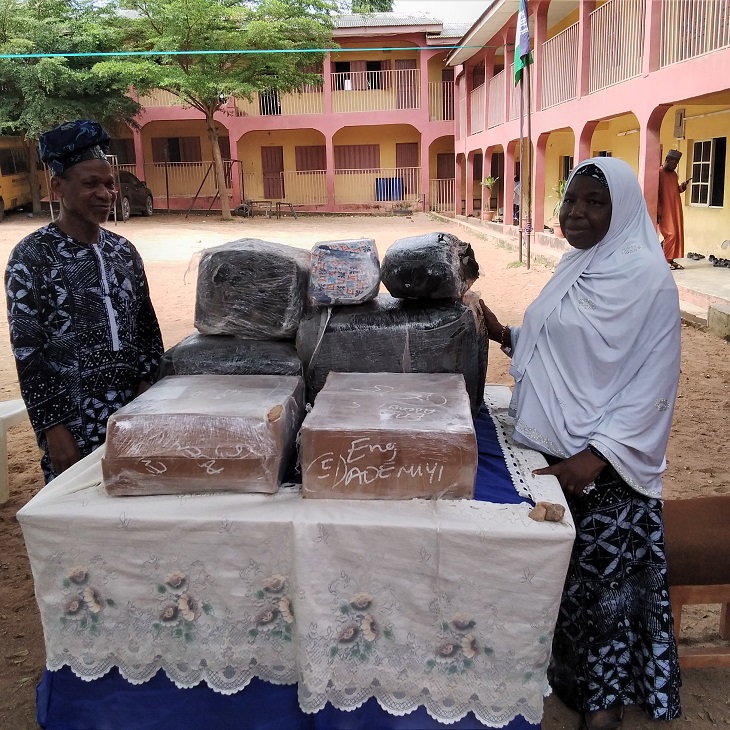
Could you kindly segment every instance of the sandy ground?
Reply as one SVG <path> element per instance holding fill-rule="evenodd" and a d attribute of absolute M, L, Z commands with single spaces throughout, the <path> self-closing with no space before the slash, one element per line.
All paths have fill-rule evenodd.
<path fill-rule="evenodd" d="M 488 243 L 454 225 L 434 221 L 426 214 L 416 214 L 412 218 L 348 216 L 287 219 L 237 219 L 227 223 L 212 215 L 185 220 L 182 216 L 157 216 L 151 219 L 139 218 L 110 226 L 134 241 L 146 263 L 152 296 L 167 348 L 192 332 L 196 273 L 190 262 L 201 249 L 243 237 L 255 237 L 308 248 L 318 241 L 366 236 L 375 238 L 381 255 L 393 241 L 408 235 L 441 230 L 453 232 L 472 243 L 483 272 L 475 287 L 504 322 L 519 323 L 525 308 L 549 278 L 552 271 L 536 264 L 528 271 L 518 264 L 515 253 Z M 37 449 L 30 426 L 18 426 L 9 432 L 10 499 L 0 511 L 0 730 L 35 728 L 35 688 L 44 666 L 43 634 L 33 594 L 33 582 L 16 513 L 42 486 Z M 729 494 L 730 375 L 728 369 L 729 344 L 695 329 L 683 327 L 683 362 L 679 396 L 668 454 L 669 467 L 665 477 L 665 493 L 668 498 L 686 498 L 707 494 Z M 684 715 L 675 725 L 699 729 L 730 725 L 730 669 L 685 670 L 682 696 Z M 715 605 L 685 608 L 682 636 L 692 642 L 720 643 L 717 633 L 719 610 Z M 8 339 L 5 307 L 0 310 L 0 400 L 20 397 Z M 0 225 L 0 260 L 3 270 L 13 244 L 46 221 L 15 214 Z M 578 718 L 553 698 L 546 699 L 544 729 L 577 728 Z M 488 382 L 511 384 L 507 358 L 494 346 L 490 351 Z M 623 727 L 631 730 L 655 725 L 638 712 L 628 711 Z"/>

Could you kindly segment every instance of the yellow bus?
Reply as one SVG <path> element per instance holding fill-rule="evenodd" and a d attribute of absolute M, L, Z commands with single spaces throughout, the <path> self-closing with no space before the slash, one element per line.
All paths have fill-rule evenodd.
<path fill-rule="evenodd" d="M 26 153 L 20 138 L 14 137 L 0 137 L 0 221 L 2 221 L 5 211 L 24 206 L 30 205 L 32 200 Z"/>

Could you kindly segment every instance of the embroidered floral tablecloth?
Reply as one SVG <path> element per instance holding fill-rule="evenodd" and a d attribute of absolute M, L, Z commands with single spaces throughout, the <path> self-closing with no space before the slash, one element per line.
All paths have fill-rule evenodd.
<path fill-rule="evenodd" d="M 282 490 L 276 495 L 205 495 L 109 498 L 101 487 L 100 449 L 47 486 L 18 513 L 32 565 L 45 636 L 48 669 L 69 665 L 81 678 L 94 679 L 115 666 L 134 684 L 148 680 L 161 668 L 181 688 L 203 681 L 222 694 L 242 690 L 254 676 L 273 683 L 298 683 L 301 709 L 315 713 L 328 702 L 341 709 L 355 708 L 373 696 L 390 713 L 403 715 L 421 704 L 441 722 L 452 722 L 471 711 L 484 723 L 499 726 L 520 715 L 532 723 L 540 722 L 553 627 L 575 531 L 569 512 L 562 523 L 538 523 L 527 517 L 531 505 L 449 500 L 386 502 L 303 500 L 298 490 Z M 509 440 L 508 388 L 488 386 L 486 396 L 513 479 L 523 497 L 565 503 L 554 477 L 531 477 L 531 469 L 545 464 L 541 457 Z"/>

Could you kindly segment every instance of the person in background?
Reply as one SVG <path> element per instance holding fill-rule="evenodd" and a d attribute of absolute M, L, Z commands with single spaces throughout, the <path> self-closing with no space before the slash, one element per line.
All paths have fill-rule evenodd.
<path fill-rule="evenodd" d="M 549 466 L 534 473 L 556 476 L 566 496 L 577 529 L 554 636 L 550 674 L 551 687 L 562 701 L 580 714 L 588 730 L 614 730 L 621 725 L 624 705 L 639 705 L 650 718 L 671 720 L 680 716 L 680 674 L 668 588 L 662 517 L 662 475 L 679 378 L 681 325 L 677 288 L 663 258 L 636 176 L 628 164 L 615 158 L 593 158 L 578 165 L 569 178 L 559 216 L 561 228 L 573 250 L 563 256 L 551 280 L 527 310 L 521 328 L 505 325 L 482 303 L 490 339 L 497 341 L 512 358 L 510 372 L 516 380 L 510 410 L 515 419 L 513 439 L 544 453 Z"/>
<path fill-rule="evenodd" d="M 46 483 L 104 443 L 108 417 L 154 383 L 163 347 L 159 325 L 151 302 L 142 260 L 131 242 L 103 228 L 116 199 L 115 179 L 105 155 L 110 136 L 97 122 L 82 120 L 63 124 L 40 136 L 40 157 L 51 169 L 51 190 L 60 203 L 59 219 L 25 237 L 11 252 L 5 276 L 10 336 L 22 395 L 43 456 L 41 462 Z"/>
<path fill-rule="evenodd" d="M 679 184 L 676 168 L 683 154 L 677 150 L 670 150 L 667 154 L 663 165 L 659 171 L 659 177 L 657 219 L 659 229 L 663 239 L 662 245 L 667 263 L 672 270 L 680 270 L 684 268 L 674 260 L 684 257 L 684 239 L 683 206 L 680 194 L 685 192 L 692 177 Z"/>
<path fill-rule="evenodd" d="M 513 223 L 518 226 L 520 222 L 520 207 L 522 190 L 521 192 L 521 184 L 519 175 L 514 176 L 513 210 Z"/>

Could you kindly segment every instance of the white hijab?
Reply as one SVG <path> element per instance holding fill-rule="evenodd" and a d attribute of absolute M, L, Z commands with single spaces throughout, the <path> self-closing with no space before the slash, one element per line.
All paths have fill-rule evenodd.
<path fill-rule="evenodd" d="M 611 225 L 604 239 L 588 250 L 572 250 L 563 256 L 551 280 L 526 311 L 522 328 L 513 328 L 514 353 L 510 373 L 516 378 L 511 410 L 516 417 L 515 440 L 562 458 L 581 452 L 590 443 L 600 450 L 629 485 L 643 494 L 661 496 L 661 478 L 678 383 L 680 360 L 680 319 L 677 289 L 662 252 L 636 176 L 628 164 L 615 158 L 594 158 L 579 164 L 568 179 L 568 187 L 577 171 L 589 162 L 600 168 L 608 182 L 612 205 Z"/>

